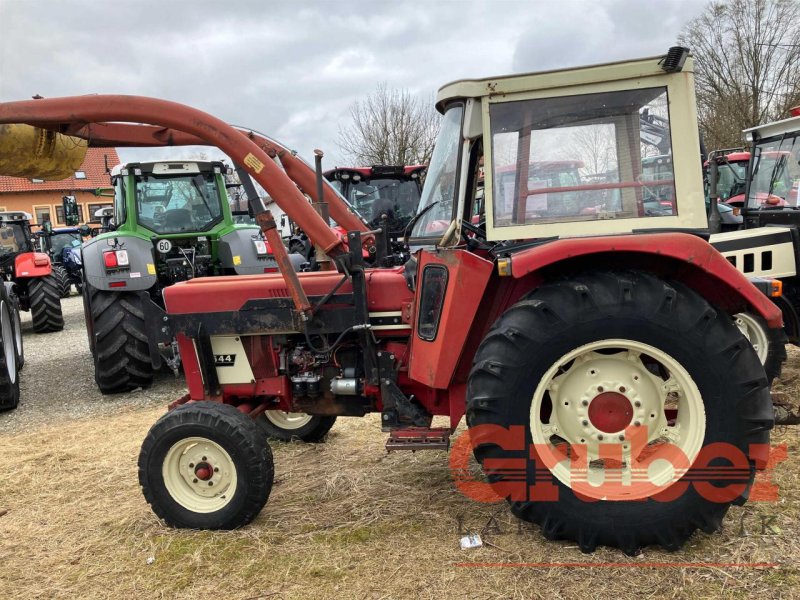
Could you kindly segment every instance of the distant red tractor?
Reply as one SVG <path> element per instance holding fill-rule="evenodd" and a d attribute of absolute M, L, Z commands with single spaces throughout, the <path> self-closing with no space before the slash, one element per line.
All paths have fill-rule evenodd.
<path fill-rule="evenodd" d="M 15 212 L 0 212 L 0 274 L 6 282 L 13 282 L 13 291 L 20 309 L 31 312 L 33 329 L 37 334 L 62 330 L 64 325 L 60 301 L 61 289 L 58 281 L 53 274 L 51 261 L 48 254 L 35 251 L 35 245 L 30 226 L 30 214 L 19 211 Z"/>
<path fill-rule="evenodd" d="M 691 62 L 686 49 L 674 48 L 665 56 L 586 68 L 451 83 L 440 90 L 436 106 L 444 117 L 418 209 L 409 227 L 412 259 L 400 267 L 380 259 L 390 246 L 383 231 L 356 220 L 336 194 L 325 195 L 334 219 L 348 231 L 343 241 L 305 200 L 302 191 L 316 199 L 312 170 L 282 171 L 272 159 L 286 160 L 285 150 L 268 140 L 185 106 L 146 98 L 101 95 L 0 103 L 0 123 L 25 123 L 82 137 L 94 144 L 214 144 L 245 169 L 328 256 L 336 270 L 295 273 L 270 214 L 253 201 L 253 211 L 275 254 L 281 274 L 196 279 L 164 289 L 168 327 L 177 334 L 189 391 L 149 430 L 139 457 L 139 480 L 152 509 L 171 526 L 206 529 L 239 527 L 255 519 L 272 490 L 274 467 L 268 443 L 253 419 L 268 409 L 339 417 L 378 412 L 391 449 L 447 448 L 449 435 L 465 415 L 472 448 L 496 494 L 507 499 L 515 516 L 539 524 L 547 538 L 575 540 L 584 552 L 606 544 L 633 554 L 649 543 L 677 550 L 697 528 L 710 532 L 718 528 L 731 503 L 744 503 L 757 468 L 765 466 L 773 414 L 764 368 L 731 316 L 747 310 L 780 328 L 780 311 L 696 232 L 706 228 Z M 610 178 L 530 185 L 530 164 L 563 159 L 561 153 L 589 135 L 608 139 Z M 643 110 L 667 123 L 672 168 L 655 182 L 642 177 L 645 152 L 640 133 Z M 645 213 L 644 188 L 674 186 L 675 212 L 666 216 Z M 576 192 L 607 200 L 588 215 L 573 198 Z M 474 221 L 480 171 L 485 172 L 484 216 Z M 514 184 L 500 188 L 496 175 L 514 165 Z M 436 414 L 450 416 L 450 428 L 430 427 Z"/>

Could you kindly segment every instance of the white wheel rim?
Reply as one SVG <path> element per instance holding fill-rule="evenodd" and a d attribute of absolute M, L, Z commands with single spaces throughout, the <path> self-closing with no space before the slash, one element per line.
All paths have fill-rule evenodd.
<path fill-rule="evenodd" d="M 314 417 L 305 413 L 295 413 L 273 410 L 269 410 L 264 413 L 265 417 L 275 426 L 285 430 L 297 430 L 307 425 Z"/>
<path fill-rule="evenodd" d="M 767 333 L 757 319 L 747 313 L 739 313 L 734 316 L 735 323 L 744 336 L 751 344 L 755 350 L 758 357 L 762 364 L 765 364 L 769 350 L 769 343 Z"/>
<path fill-rule="evenodd" d="M 530 428 L 537 453 L 551 473 L 565 485 L 582 494 L 599 500 L 632 500 L 651 496 L 679 480 L 686 472 L 701 450 L 705 432 L 705 412 L 700 392 L 686 369 L 672 357 L 654 347 L 632 340 L 612 339 L 586 344 L 564 355 L 546 373 L 535 390 L 531 406 Z M 549 416 L 541 417 L 548 404 L 551 408 Z M 646 363 L 663 375 L 656 375 L 646 367 Z"/>
<path fill-rule="evenodd" d="M 2 333 L 2 342 L 3 346 L 4 360 L 9 378 L 12 384 L 16 383 L 17 374 L 16 355 L 16 344 L 14 332 L 9 311 L 9 304 L 3 300 L 0 304 L 0 330 Z"/>
<path fill-rule="evenodd" d="M 209 513 L 217 511 L 229 504 L 236 492 L 238 479 L 235 466 L 228 452 L 214 441 L 201 437 L 188 437 L 174 444 L 167 453 L 162 466 L 162 474 L 165 486 L 171 497 L 184 508 L 196 513 Z"/>
<path fill-rule="evenodd" d="M 14 313 L 13 311 L 14 327 L 14 337 L 16 349 L 18 354 L 22 355 L 22 332 L 21 321 L 18 308 L 12 306 Z"/>

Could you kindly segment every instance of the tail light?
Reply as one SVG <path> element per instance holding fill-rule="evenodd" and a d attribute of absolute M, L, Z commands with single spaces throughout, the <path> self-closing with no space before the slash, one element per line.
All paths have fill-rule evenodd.
<path fill-rule="evenodd" d="M 129 258 L 127 250 L 113 250 L 111 251 L 107 251 L 103 253 L 104 264 L 107 270 L 121 267 L 129 267 Z"/>
<path fill-rule="evenodd" d="M 50 259 L 46 256 L 34 255 L 33 262 L 35 266 L 46 266 L 50 264 Z"/>
<path fill-rule="evenodd" d="M 267 243 L 263 240 L 255 240 L 253 241 L 256 252 L 259 257 L 268 255 L 270 249 Z"/>
<path fill-rule="evenodd" d="M 422 281 L 420 289 L 421 297 L 417 333 L 420 338 L 427 341 L 433 341 L 436 336 L 444 302 L 448 279 L 448 270 L 442 265 L 427 265 L 423 270 Z"/>

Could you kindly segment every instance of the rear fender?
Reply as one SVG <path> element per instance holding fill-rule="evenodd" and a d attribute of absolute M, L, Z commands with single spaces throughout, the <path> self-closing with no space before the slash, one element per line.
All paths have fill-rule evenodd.
<path fill-rule="evenodd" d="M 137 237 L 124 235 L 120 233 L 110 237 L 96 238 L 85 243 L 82 247 L 82 258 L 86 282 L 95 289 L 107 291 L 135 291 L 146 290 L 154 286 L 157 281 L 155 263 L 153 255 L 153 246 L 151 242 Z M 129 268 L 107 271 L 104 265 L 103 252 L 113 249 L 109 242 L 119 241 L 119 249 L 128 251 Z M 120 287 L 111 287 L 111 283 L 116 283 Z"/>
<path fill-rule="evenodd" d="M 273 256 L 265 256 L 259 257 L 253 240 L 257 237 L 261 240 L 259 227 L 251 228 L 238 228 L 220 237 L 218 244 L 218 255 L 221 268 L 233 270 L 237 275 L 254 274 L 260 274 L 277 271 L 277 264 Z"/>
<path fill-rule="evenodd" d="M 35 278 L 49 276 L 52 272 L 52 265 L 49 257 L 46 253 L 34 252 L 27 252 L 15 256 L 15 262 L 14 273 L 16 278 Z"/>
<path fill-rule="evenodd" d="M 782 327 L 782 315 L 780 309 L 706 241 L 694 235 L 673 232 L 634 235 L 581 238 L 557 240 L 516 253 L 510 258 L 512 277 L 519 281 L 516 287 L 527 288 L 523 281 L 533 276 L 537 281 L 556 272 L 578 269 L 637 269 L 678 280 L 694 290 L 714 305 L 731 314 L 748 311 L 763 317 L 772 328 Z"/>

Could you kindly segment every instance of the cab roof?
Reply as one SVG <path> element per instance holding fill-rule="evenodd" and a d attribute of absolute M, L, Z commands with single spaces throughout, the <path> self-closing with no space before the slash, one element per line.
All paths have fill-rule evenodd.
<path fill-rule="evenodd" d="M 640 59 L 605 63 L 575 68 L 568 68 L 476 79 L 466 79 L 454 81 L 443 86 L 437 92 L 436 107 L 441 113 L 447 104 L 455 100 L 471 98 L 493 97 L 520 92 L 534 91 L 540 89 L 554 90 L 560 88 L 625 79 L 640 79 L 645 77 L 663 75 L 661 64 L 665 56 L 662 55 Z M 693 60 L 689 55 L 681 70 L 693 74 Z"/>

